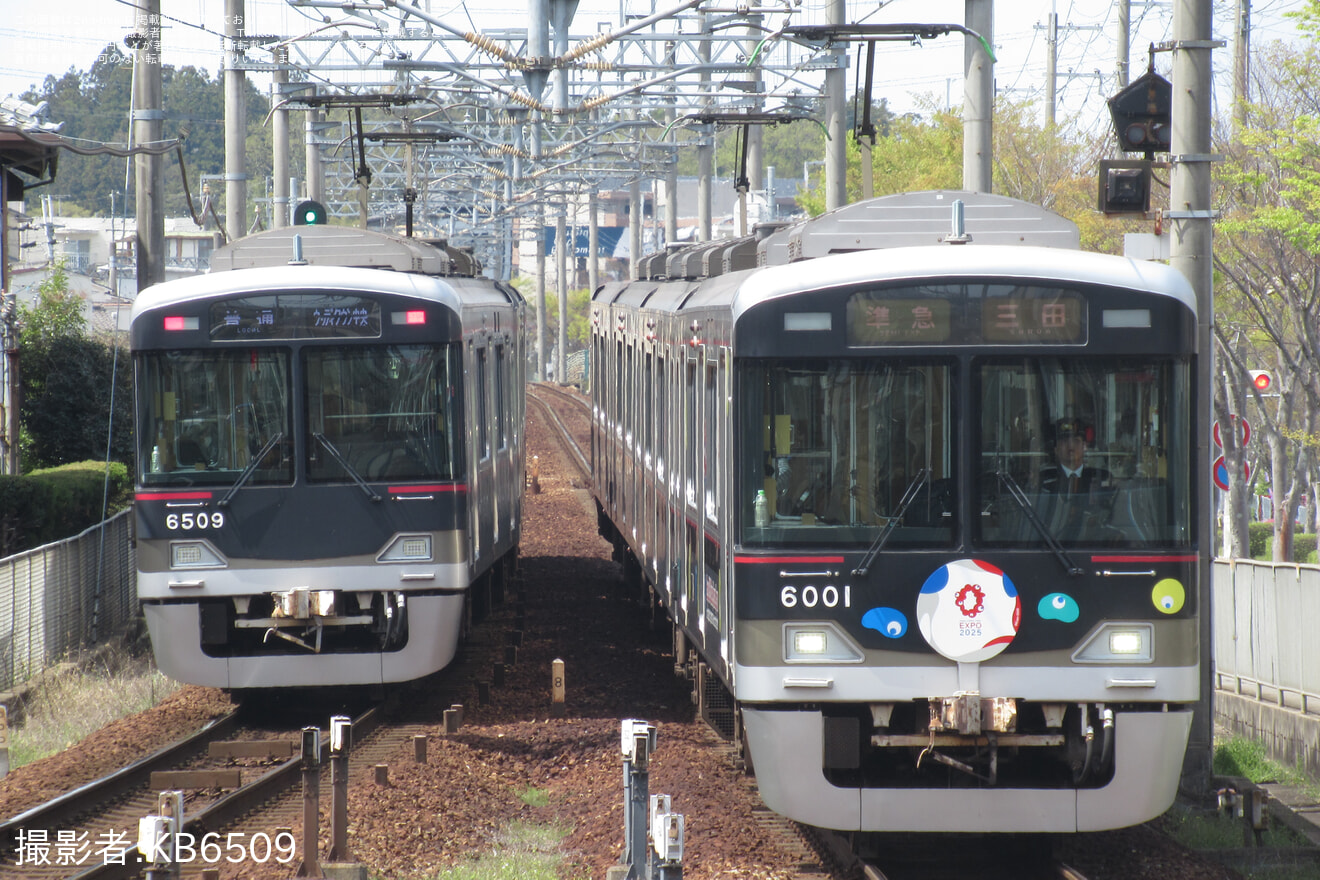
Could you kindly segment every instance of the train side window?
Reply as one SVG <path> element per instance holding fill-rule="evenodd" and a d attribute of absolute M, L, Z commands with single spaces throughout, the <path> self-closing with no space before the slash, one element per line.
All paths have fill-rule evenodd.
<path fill-rule="evenodd" d="M 494 370 L 495 374 L 493 391 L 495 399 L 494 405 L 496 421 L 496 437 L 497 449 L 501 451 L 508 449 L 508 424 L 507 405 L 505 389 L 506 378 L 506 354 L 504 346 L 500 345 L 495 348 Z"/>
<path fill-rule="evenodd" d="M 706 518 L 713 522 L 717 522 L 719 517 L 716 501 L 720 474 L 720 459 L 717 453 L 716 433 L 718 421 L 717 414 L 717 371 L 715 363 L 707 361 L 704 377 L 702 431 L 704 466 L 704 507 Z"/>
<path fill-rule="evenodd" d="M 476 378 L 474 392 L 476 400 L 477 444 L 479 452 L 479 459 L 483 461 L 488 459 L 491 454 L 488 405 L 489 383 L 487 349 L 483 347 L 475 350 Z"/>
<path fill-rule="evenodd" d="M 643 400 L 644 412 L 642 426 L 645 463 L 649 471 L 654 465 L 654 455 L 656 426 L 654 419 L 654 396 L 655 392 L 654 371 L 655 351 L 649 351 L 645 353 L 644 366 L 644 379 L 641 391 Z"/>
<path fill-rule="evenodd" d="M 684 387 L 684 437 L 693 437 L 698 428 L 697 419 L 698 414 L 697 401 L 697 370 L 695 362 L 687 362 L 686 367 L 686 375 Z M 697 458 L 700 443 L 687 443 L 685 459 L 685 502 L 690 507 L 695 507 L 697 503 L 696 492 Z"/>
<path fill-rule="evenodd" d="M 656 471 L 658 479 L 663 482 L 666 474 L 665 467 L 667 453 L 668 435 L 671 428 L 669 424 L 668 409 L 669 382 L 667 360 L 662 354 L 658 359 L 656 390 L 656 411 L 655 415 L 656 429 Z"/>

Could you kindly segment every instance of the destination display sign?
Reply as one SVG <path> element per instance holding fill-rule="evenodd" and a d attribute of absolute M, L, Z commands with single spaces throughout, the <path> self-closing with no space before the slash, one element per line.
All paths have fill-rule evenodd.
<path fill-rule="evenodd" d="M 1087 337 L 1087 302 L 1081 294 L 1071 290 L 979 284 L 964 284 L 862 291 L 848 297 L 846 321 L 849 346 L 1017 344 L 1083 344 Z"/>
<path fill-rule="evenodd" d="M 233 340 L 287 340 L 309 338 L 373 338 L 381 336 L 381 311 L 377 301 L 365 297 L 318 294 L 277 294 L 232 299 L 211 304 L 209 325 L 211 338 L 218 341 Z"/>

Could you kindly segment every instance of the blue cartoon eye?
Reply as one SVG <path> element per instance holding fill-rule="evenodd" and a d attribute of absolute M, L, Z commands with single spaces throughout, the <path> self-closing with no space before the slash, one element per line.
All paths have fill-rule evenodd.
<path fill-rule="evenodd" d="M 1069 595 L 1062 593 L 1052 593 L 1043 597 L 1038 604 L 1037 611 L 1040 618 L 1048 620 L 1057 620 L 1067 623 L 1072 623 L 1078 619 L 1080 612 L 1079 604 Z"/>
<path fill-rule="evenodd" d="M 1186 600 L 1186 591 L 1181 582 L 1173 578 L 1166 578 L 1157 582 L 1152 592 L 1152 599 L 1157 609 L 1167 614 L 1176 613 L 1182 609 Z"/>
<path fill-rule="evenodd" d="M 908 626 L 907 618 L 901 611 L 888 607 L 879 607 L 868 610 L 863 616 L 862 621 L 863 626 L 877 631 L 890 638 L 900 638 L 906 633 Z"/>

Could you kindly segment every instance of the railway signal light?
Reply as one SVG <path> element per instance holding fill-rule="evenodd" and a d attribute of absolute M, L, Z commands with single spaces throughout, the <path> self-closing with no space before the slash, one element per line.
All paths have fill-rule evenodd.
<path fill-rule="evenodd" d="M 297 205 L 295 212 L 295 225 L 325 225 L 327 221 L 327 213 L 325 207 L 320 203 L 314 200 L 306 200 Z"/>
<path fill-rule="evenodd" d="M 1114 129 L 1120 148 L 1127 152 L 1169 152 L 1171 144 L 1172 83 L 1151 70 L 1108 100 Z"/>
<path fill-rule="evenodd" d="M 1271 390 L 1273 383 L 1273 377 L 1271 372 L 1260 370 L 1250 371 L 1251 382 L 1254 388 L 1259 392 L 1263 394 Z"/>
<path fill-rule="evenodd" d="M 1152 174 L 1151 162 L 1144 160 L 1102 160 L 1100 164 L 1098 210 L 1105 214 L 1144 214 L 1149 211 Z"/>

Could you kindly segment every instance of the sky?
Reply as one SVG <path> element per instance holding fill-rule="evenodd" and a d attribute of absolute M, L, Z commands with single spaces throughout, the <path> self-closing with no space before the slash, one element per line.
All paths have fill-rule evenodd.
<path fill-rule="evenodd" d="M 1110 0 L 998 0 L 995 10 L 996 84 L 1001 93 L 1024 99 L 1044 100 L 1047 43 L 1045 25 L 1052 9 L 1059 18 L 1058 120 L 1105 117 L 1105 100 L 1115 90 L 1116 5 Z M 0 0 L 0 96 L 16 95 L 72 68 L 88 70 L 108 43 L 119 45 L 132 28 L 136 8 L 131 0 Z M 956 35 L 927 41 L 920 47 L 883 43 L 877 53 L 875 95 L 899 113 L 919 108 L 924 103 L 961 104 L 963 41 Z M 161 0 L 166 23 L 162 39 L 165 64 L 191 65 L 217 73 L 221 67 L 224 0 Z M 965 10 L 964 0 L 848 0 L 848 20 L 868 23 L 929 22 L 962 24 Z M 526 20 L 526 4 L 517 0 L 486 0 L 470 7 L 459 0 L 413 0 L 418 5 L 462 28 L 503 27 Z M 319 11 L 292 8 L 283 0 L 245 0 L 249 33 L 298 35 L 319 26 Z M 1132 0 L 1132 77 L 1144 71 L 1148 44 L 1169 39 L 1172 13 L 1168 0 Z M 1295 29 L 1281 14 L 1304 6 L 1303 0 L 1251 0 L 1255 44 L 1296 37 Z M 595 33 L 597 21 L 616 19 L 621 9 L 645 13 L 672 5 L 671 0 L 580 0 L 574 32 Z M 1230 43 L 1213 54 L 1216 71 L 1227 71 L 1232 63 L 1231 0 L 1215 0 L 1214 36 Z M 802 23 L 822 22 L 827 0 L 800 0 Z M 1168 75 L 1169 53 L 1157 57 L 1157 70 Z M 849 72 L 849 92 L 855 85 L 856 64 Z M 270 80 L 256 76 L 257 87 L 266 90 Z"/>

